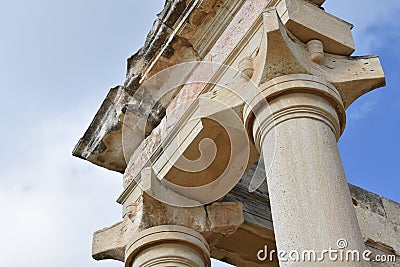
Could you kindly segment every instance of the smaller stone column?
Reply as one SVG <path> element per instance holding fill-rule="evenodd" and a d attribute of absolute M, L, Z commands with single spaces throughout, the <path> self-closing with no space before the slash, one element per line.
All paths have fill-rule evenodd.
<path fill-rule="evenodd" d="M 128 244 L 126 251 L 125 267 L 137 267 L 170 266 L 184 267 L 188 266 L 193 267 L 207 267 L 211 266 L 209 248 L 207 242 L 200 233 L 186 227 L 173 225 L 163 225 L 147 229 L 139 233 L 132 242 Z"/>

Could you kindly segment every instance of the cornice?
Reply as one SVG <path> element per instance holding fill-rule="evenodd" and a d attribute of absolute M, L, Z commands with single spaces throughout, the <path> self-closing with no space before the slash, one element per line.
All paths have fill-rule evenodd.
<path fill-rule="evenodd" d="M 211 48 L 232 18 L 245 2 L 244 0 L 207 1 L 191 0 L 193 1 L 176 0 L 167 2 L 164 9 L 160 14 L 148 36 L 144 46 L 136 53 L 128 59 L 126 80 L 124 85 L 111 89 L 109 94 L 100 107 L 88 129 L 73 150 L 73 155 L 114 171 L 125 172 L 126 162 L 122 148 L 122 124 L 118 117 L 123 113 L 125 105 L 130 102 L 131 98 L 144 80 L 166 67 L 178 64 L 188 60 L 192 61 L 201 60 Z M 160 103 L 156 103 L 156 110 L 150 114 L 159 114 L 147 127 L 149 132 L 159 123 L 165 114 L 165 110 L 173 98 L 169 98 Z M 182 53 L 178 49 L 188 49 L 192 51 L 190 58 L 182 58 Z M 116 90 L 119 97 L 114 97 Z"/>

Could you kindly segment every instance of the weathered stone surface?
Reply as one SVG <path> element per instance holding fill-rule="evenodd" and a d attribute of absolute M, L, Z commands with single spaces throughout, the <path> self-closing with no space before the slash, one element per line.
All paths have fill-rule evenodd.
<path fill-rule="evenodd" d="M 336 17 L 329 14 L 317 6 L 305 0 L 281 0 L 277 7 L 277 10 L 283 22 L 288 30 L 300 40 L 304 43 L 306 43 L 311 40 L 319 40 L 323 42 L 325 50 L 325 52 L 338 55 L 343 55 L 347 56 L 352 54 L 355 50 L 353 38 L 351 33 L 352 25 Z"/>
<path fill-rule="evenodd" d="M 394 222 L 386 219 L 386 218 L 370 211 L 359 207 L 355 207 L 361 229 L 365 240 L 371 239 L 375 242 L 382 244 L 393 249 L 396 254 L 400 256 L 400 224 Z"/>
<path fill-rule="evenodd" d="M 222 63 L 245 33 L 258 17 L 261 11 L 265 6 L 270 7 L 277 5 L 277 1 L 232 1 L 226 0 L 223 4 L 216 1 L 204 1 L 194 9 L 196 1 L 177 1 L 166 1 L 166 6 L 160 14 L 148 36 L 144 46 L 128 60 L 127 77 L 122 89 L 128 94 L 133 95 L 145 78 L 169 66 L 189 60 L 203 59 Z M 103 167 L 121 172 L 126 168 L 126 160 L 121 152 L 122 146 L 120 142 L 121 138 L 120 123 L 114 115 L 122 112 L 117 106 L 115 111 L 105 113 L 101 110 L 110 110 L 109 106 L 104 102 L 92 124 L 74 150 L 74 155 L 81 157 Z M 150 132 L 160 121 L 164 115 L 158 108 L 164 109 L 170 104 L 168 100 L 150 114 L 160 114 L 160 116 L 153 116 L 147 132 Z M 184 20 L 184 14 L 191 14 L 195 19 Z M 188 90 L 183 95 L 190 93 L 193 100 L 198 94 Z M 101 131 L 97 130 L 98 121 L 103 121 Z M 182 98 L 178 96 L 176 99 L 182 99 L 186 101 L 186 97 Z M 318 4 L 324 1 L 313 1 Z M 197 12 L 204 15 L 196 15 Z"/>
<path fill-rule="evenodd" d="M 272 220 L 272 216 L 270 208 L 269 198 L 265 172 L 263 163 L 259 164 L 259 161 L 263 162 L 262 157 L 247 171 L 235 188 L 226 195 L 222 201 L 235 202 L 242 202 L 245 221 L 271 230 L 273 229 Z"/>
<path fill-rule="evenodd" d="M 124 185 L 127 186 L 132 179 L 140 172 L 142 166 L 149 160 L 155 149 L 160 143 L 170 132 L 182 115 L 189 107 L 193 100 L 197 98 L 204 88 L 204 85 L 198 85 L 186 84 L 179 92 L 167 108 L 166 112 L 167 116 L 163 118 L 162 122 L 152 132 L 134 153 L 125 173 L 124 180 Z M 218 27 L 209 27 L 207 31 L 217 31 L 221 35 L 218 39 L 214 40 L 215 43 L 210 49 L 204 57 L 204 60 L 219 63 L 223 63 L 224 61 L 240 42 L 247 32 L 258 18 L 262 10 L 266 4 L 264 0 L 256 0 L 252 1 L 246 1 L 236 15 L 232 19 L 232 21 L 227 21 L 226 30 L 223 23 Z M 239 0 L 232 8 L 230 15 L 235 12 L 241 2 Z M 226 16 L 229 14 L 222 14 L 219 16 Z M 233 6 L 231 2 L 228 7 Z"/>
<path fill-rule="evenodd" d="M 128 97 L 123 86 L 117 86 L 109 91 L 107 96 L 93 120 L 88 129 L 75 147 L 73 153 L 73 155 L 89 161 L 96 164 L 111 170 L 122 172 L 125 170 L 126 164 L 123 156 L 121 130 L 121 124 L 117 117 L 117 112 L 121 99 Z"/>
<path fill-rule="evenodd" d="M 392 248 L 396 244 L 400 241 L 400 219 L 392 220 L 398 210 L 396 207 L 393 212 L 385 212 L 385 215 L 382 215 L 382 208 L 374 209 L 370 207 L 381 207 L 382 203 L 378 196 L 365 190 L 349 184 L 352 195 L 355 208 L 357 212 L 357 216 L 368 250 L 374 243 L 374 255 L 381 255 L 385 254 L 390 255 L 396 254 L 398 259 L 400 254 Z M 265 229 L 272 229 L 272 218 L 269 203 L 269 198 L 266 184 L 262 184 L 260 188 L 256 191 L 252 193 L 248 192 L 249 187 L 249 183 L 252 179 L 256 164 L 243 176 L 240 183 L 224 198 L 229 201 L 242 201 L 244 210 L 245 223 L 249 223 L 253 225 L 258 225 Z M 256 176 L 265 183 L 265 171 L 261 168 Z M 374 263 L 374 266 L 397 266 L 399 259 L 397 263 L 390 263 L 382 264 Z M 235 254 L 228 257 L 229 259 L 233 259 L 239 255 Z M 391 201 L 394 208 L 399 205 L 398 203 Z M 227 255 L 220 252 L 215 255 Z"/>
<path fill-rule="evenodd" d="M 312 0 L 310 1 L 318 5 L 322 5 L 325 1 L 326 0 Z"/>
<path fill-rule="evenodd" d="M 129 267 L 143 264 L 150 259 L 170 261 L 179 258 L 197 266 L 209 265 L 208 242 L 213 257 L 241 266 L 262 266 L 255 256 L 266 244 L 271 249 L 276 249 L 276 244 L 289 244 L 284 249 L 298 249 L 308 245 L 318 249 L 335 241 L 339 235 L 348 239 L 351 246 L 363 249 L 365 242 L 375 253 L 399 254 L 399 236 L 400 204 L 351 186 L 355 214 L 335 144 L 345 126 L 345 109 L 359 96 L 384 84 L 384 76 L 378 57 L 349 57 L 354 49 L 350 24 L 328 14 L 320 7 L 324 0 L 254 0 L 250 1 L 216 0 L 170 0 L 159 15 L 142 49 L 128 59 L 126 80 L 122 86 L 112 89 L 89 128 L 74 150 L 75 155 L 112 170 L 124 172 L 124 191 L 119 200 L 123 207 L 123 221 L 95 233 L 93 239 L 93 258 L 126 260 Z M 279 135 L 275 167 L 268 168 L 269 190 L 266 181 L 265 166 L 250 167 L 259 155 L 252 142 L 247 164 L 234 164 L 234 168 L 226 168 L 227 147 L 243 148 L 242 139 L 248 141 L 247 136 L 230 144 L 223 137 L 224 129 L 206 119 L 216 114 L 223 121 L 230 121 L 227 110 L 239 116 L 239 123 L 243 126 L 242 113 L 246 110 L 245 124 L 259 149 L 264 148 L 264 160 L 272 158 L 269 139 L 268 116 L 264 118 L 264 128 L 254 123 L 253 113 L 264 112 L 259 105 L 249 113 L 243 100 L 251 95 L 245 85 L 250 79 L 263 93 L 254 98 L 255 102 L 268 97 L 273 112 L 277 114 L 275 129 Z M 201 196 L 207 196 L 212 190 L 204 190 L 196 195 L 184 193 L 167 182 L 187 187 L 198 187 L 214 181 L 224 167 L 231 174 L 251 168 L 230 192 L 221 194 L 217 202 L 206 205 Z M 176 166 L 182 158 L 178 151 L 193 159 L 199 155 L 200 142 L 206 138 L 212 139 L 221 152 L 211 167 L 198 174 L 177 170 Z M 151 81 L 152 76 L 178 63 L 203 60 L 229 65 L 240 70 L 234 76 L 218 68 L 190 69 L 172 77 Z M 157 92 L 172 84 L 190 82 L 195 77 L 214 77 L 223 87 L 201 84 L 179 86 L 159 99 L 155 97 Z M 201 115 L 189 132 L 186 128 L 193 114 Z M 222 110 L 208 103 L 212 99 L 226 105 Z M 181 230 L 167 229 L 168 239 L 159 228 L 178 226 Z M 184 137 L 181 143 L 173 143 L 176 132 Z M 137 122 L 145 122 L 144 132 L 138 131 Z M 357 218 L 360 223 L 364 239 L 358 236 Z M 187 241 L 196 235 L 201 244 Z M 149 165 L 163 178 L 157 180 Z M 131 142 L 127 148 L 124 144 L 124 135 Z M 268 266 L 279 266 L 275 258 Z M 272 212 L 275 220 L 275 234 L 273 230 Z M 188 204 L 179 206 L 173 201 Z M 177 246 L 177 235 L 182 237 Z M 324 237 L 315 241 L 315 235 Z M 123 133 L 124 127 L 132 130 Z M 292 108 L 292 114 L 284 113 Z M 234 152 L 234 157 L 242 153 Z"/>
<path fill-rule="evenodd" d="M 182 225 L 189 225 L 204 234 L 213 246 L 212 253 L 213 257 L 235 264 L 254 264 L 258 266 L 255 262 L 250 261 L 245 255 L 253 255 L 264 246 L 266 241 L 270 240 L 269 247 L 274 249 L 274 242 L 272 220 L 269 203 L 269 198 L 265 178 L 265 172 L 262 166 L 256 171 L 254 164 L 243 177 L 238 185 L 225 197 L 223 201 L 234 202 L 223 211 L 215 209 L 221 205 L 221 202 L 205 208 L 210 211 L 206 212 L 203 208 L 187 209 L 172 209 L 160 206 L 156 204 L 146 205 L 149 216 L 141 229 L 145 229 L 154 225 L 170 223 Z M 371 211 L 371 206 L 379 206 L 380 200 L 375 197 L 360 197 L 372 194 L 364 190 L 350 185 L 353 199 L 357 199 L 358 206 L 356 206 L 358 220 L 368 246 L 374 240 L 389 248 L 393 248 L 394 244 L 400 242 L 399 235 L 400 228 L 395 229 L 394 225 L 398 225 L 400 221 L 389 220 L 383 216 Z M 126 220 L 113 226 L 96 232 L 93 239 L 93 258 L 98 259 L 114 259 L 123 260 L 123 253 L 125 246 L 128 227 L 125 226 Z M 230 216 L 217 219 L 227 210 L 235 214 L 241 210 L 236 208 L 232 212 L 232 208 L 238 206 L 241 201 L 243 206 L 244 223 L 229 237 L 222 237 L 215 230 L 213 236 L 210 225 L 214 225 L 213 229 L 221 229 L 228 225 L 224 221 Z M 248 192 L 254 173 L 257 181 L 264 181 L 258 189 L 252 193 Z M 133 209 L 129 216 L 134 219 L 137 214 L 141 214 L 142 207 Z M 387 253 L 391 255 L 388 251 L 383 251 L 380 246 L 374 253 L 378 254 Z M 388 224 L 391 228 L 390 239 L 383 239 L 387 234 Z M 141 194 L 137 197 L 126 200 L 130 202 L 140 199 Z M 237 221 L 236 225 L 240 223 L 239 215 L 232 221 Z M 227 250 L 228 244 L 236 244 L 236 247 L 231 247 Z M 154 212 L 159 212 L 164 215 L 155 216 Z M 124 216 L 129 222 L 127 211 Z M 208 219 L 202 219 L 207 212 Z M 244 251 L 244 246 L 248 249 L 251 253 Z M 397 266 L 395 265 L 377 265 L 381 266 Z M 391 213 L 387 213 L 387 217 L 391 217 Z M 244 242 L 244 240 L 252 240 L 252 242 Z M 395 207 L 399 203 L 392 203 Z M 264 231 L 271 231 L 269 235 Z M 150 199 L 152 203 L 157 203 Z"/>
<path fill-rule="evenodd" d="M 244 222 L 243 213 L 243 207 L 241 202 L 216 202 L 206 207 L 207 212 L 210 226 L 210 230 L 223 234 L 229 235 L 234 233 L 240 225 Z"/>
<path fill-rule="evenodd" d="M 203 1 L 195 0 L 189 1 L 175 0 L 167 1 L 163 11 L 159 15 L 146 39 L 145 45 L 128 60 L 126 79 L 123 86 L 111 90 L 86 132 L 74 149 L 73 155 L 87 160 L 95 164 L 114 171 L 123 172 L 127 165 L 122 146 L 122 126 L 118 118 L 124 105 L 130 102 L 129 96 L 133 96 L 142 83 L 144 79 L 170 66 L 187 61 L 195 61 L 204 58 L 216 40 L 211 33 L 220 34 L 224 29 L 224 23 L 228 23 L 230 18 L 239 10 L 244 1 L 225 0 L 223 4 L 216 1 Z M 158 125 L 165 114 L 161 112 L 160 116 L 153 119 L 148 131 Z M 125 101 L 120 101 L 120 105 L 115 105 L 115 93 L 126 95 Z M 166 108 L 172 99 L 162 102 L 162 109 Z M 213 20 L 213 16 L 218 16 L 220 20 Z M 155 114 L 160 113 L 157 109 L 151 112 Z M 202 51 L 196 51 L 201 44 Z M 192 13 L 193 19 L 187 19 Z M 195 13 L 202 13 L 201 18 Z M 221 20 L 227 22 L 220 24 Z M 142 138 L 136 142 L 142 142 Z"/>
<path fill-rule="evenodd" d="M 92 249 L 92 255 L 94 259 L 98 260 L 113 259 L 121 261 L 124 261 L 125 257 L 125 249 L 126 245 L 127 231 L 126 222 L 122 221 L 110 227 L 97 231 L 93 234 Z"/>
<path fill-rule="evenodd" d="M 381 197 L 382 202 L 384 210 L 385 210 L 385 217 L 394 222 L 396 222 L 400 224 L 400 203 L 398 203 L 384 197 Z"/>
<path fill-rule="evenodd" d="M 359 206 L 364 209 L 366 209 L 381 216 L 386 217 L 386 214 L 385 209 L 382 202 L 381 197 L 371 192 L 369 192 L 358 187 L 351 185 L 350 186 L 350 190 L 353 198 L 353 202 L 355 206 Z"/>
<path fill-rule="evenodd" d="M 165 225 L 177 225 L 189 228 L 202 234 L 210 245 L 216 244 L 220 239 L 228 236 L 234 234 L 244 221 L 242 202 L 227 202 L 219 203 L 217 202 L 207 206 L 200 205 L 189 207 L 172 206 L 159 201 L 152 197 L 152 195 L 158 197 L 162 194 L 178 200 L 184 201 L 183 196 L 179 196 L 174 192 L 160 184 L 150 168 L 145 168 L 142 172 L 142 181 L 140 187 L 136 187 L 128 194 L 121 199 L 121 203 L 124 207 L 123 216 L 124 220 L 111 227 L 95 232 L 93 239 L 93 257 L 98 260 L 105 259 L 109 259 L 124 260 L 126 247 L 130 239 L 145 230 L 153 227 Z"/>

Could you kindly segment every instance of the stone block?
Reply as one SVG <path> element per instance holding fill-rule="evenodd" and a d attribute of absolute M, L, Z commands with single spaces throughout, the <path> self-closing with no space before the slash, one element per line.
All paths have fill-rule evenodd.
<path fill-rule="evenodd" d="M 366 209 L 359 207 L 355 207 L 356 212 L 358 220 L 364 239 L 367 240 L 369 239 L 373 241 L 384 245 L 393 249 L 397 255 L 400 255 L 400 225 L 392 222 L 381 216 Z"/>
<path fill-rule="evenodd" d="M 396 223 L 400 224 L 400 203 L 395 202 L 389 199 L 383 197 L 381 198 L 385 213 L 387 218 L 392 221 Z"/>
<path fill-rule="evenodd" d="M 324 45 L 325 52 L 338 55 L 350 55 L 354 52 L 355 48 L 351 30 L 354 26 L 326 12 L 316 5 L 304 0 L 282 0 L 277 7 L 278 12 L 282 20 L 286 27 L 290 32 L 304 43 L 314 39 L 322 41 Z M 318 3 L 323 1 L 315 1 Z"/>

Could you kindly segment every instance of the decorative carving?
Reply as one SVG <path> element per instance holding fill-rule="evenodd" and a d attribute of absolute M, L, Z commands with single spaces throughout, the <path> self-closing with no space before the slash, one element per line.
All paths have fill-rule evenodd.
<path fill-rule="evenodd" d="M 249 79 L 251 79 L 254 73 L 254 59 L 251 57 L 244 57 L 239 63 L 239 69 L 243 74 L 243 75 Z"/>
<path fill-rule="evenodd" d="M 320 64 L 323 62 L 324 56 L 324 50 L 323 43 L 319 40 L 312 40 L 307 43 L 307 47 L 309 54 L 310 59 L 315 62 L 315 63 Z"/>

